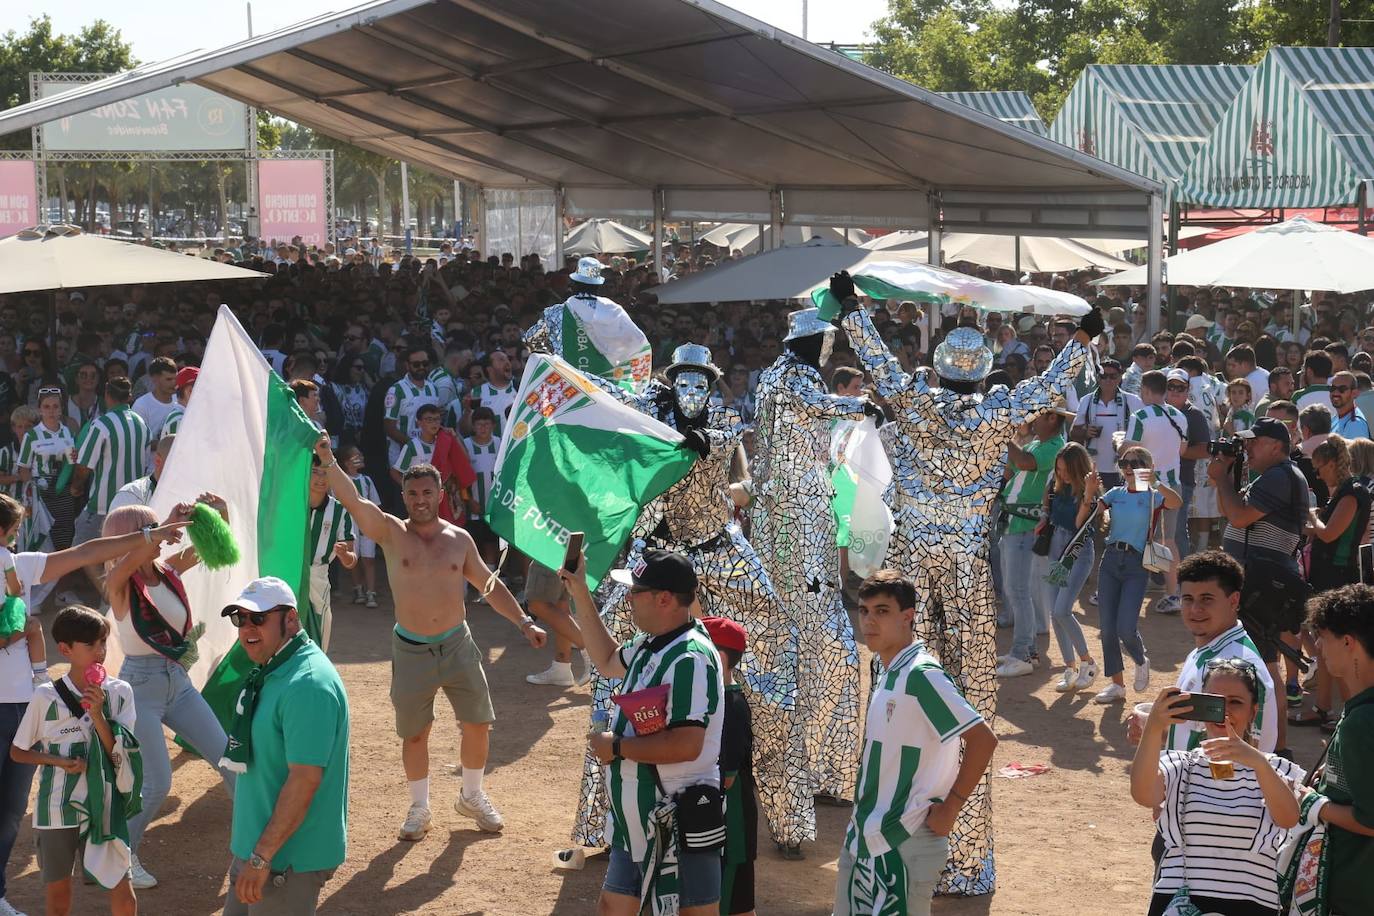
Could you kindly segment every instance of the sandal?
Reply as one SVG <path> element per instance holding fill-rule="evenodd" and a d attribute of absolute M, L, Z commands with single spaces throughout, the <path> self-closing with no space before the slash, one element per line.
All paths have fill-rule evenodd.
<path fill-rule="evenodd" d="M 1315 707 L 1309 714 L 1301 711 L 1288 717 L 1288 724 L 1297 727 L 1318 727 L 1328 724 L 1330 717 L 1330 712 Z"/>

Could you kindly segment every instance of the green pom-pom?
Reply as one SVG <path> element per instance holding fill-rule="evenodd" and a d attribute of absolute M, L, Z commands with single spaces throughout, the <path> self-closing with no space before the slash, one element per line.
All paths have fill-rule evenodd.
<path fill-rule="evenodd" d="M 214 570 L 234 565 L 240 560 L 240 552 L 232 531 L 227 523 L 216 510 L 203 503 L 198 503 L 193 507 L 187 532 L 193 545 L 206 568 Z"/>
<path fill-rule="evenodd" d="M 0 604 L 0 637 L 9 637 L 25 629 L 27 618 L 27 612 L 25 602 L 19 596 L 6 596 L 2 606 Z"/>

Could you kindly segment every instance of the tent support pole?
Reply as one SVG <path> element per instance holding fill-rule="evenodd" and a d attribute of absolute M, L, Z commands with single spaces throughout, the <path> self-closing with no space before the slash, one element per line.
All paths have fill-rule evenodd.
<path fill-rule="evenodd" d="M 1022 272 L 1021 267 L 1021 236 L 1014 236 L 1014 272 L 1016 276 L 1015 283 L 1019 285 L 1021 281 Z"/>
<path fill-rule="evenodd" d="M 1149 232 L 1146 303 L 1146 324 L 1147 332 L 1151 337 L 1158 332 L 1160 323 L 1160 302 L 1162 271 L 1162 242 L 1160 229 L 1163 219 L 1163 201 L 1160 194 L 1151 194 L 1149 198 L 1148 221 Z"/>
<path fill-rule="evenodd" d="M 779 188 L 773 188 L 770 192 L 770 224 L 772 232 L 772 241 L 770 248 L 776 249 L 782 247 L 782 223 L 783 219 L 782 208 L 782 196 Z"/>
<path fill-rule="evenodd" d="M 564 244 L 565 227 L 564 188 L 560 185 L 555 188 L 554 193 L 555 224 L 554 229 L 555 255 L 555 269 L 560 271 L 564 268 L 566 259 Z"/>
<path fill-rule="evenodd" d="M 660 283 L 663 278 L 664 259 L 663 255 L 664 213 L 664 191 L 660 188 L 655 188 L 653 192 L 653 213 L 654 255 L 655 267 Z"/>
<path fill-rule="evenodd" d="M 1368 184 L 1367 182 L 1361 182 L 1357 196 L 1358 204 L 1358 233 L 1363 236 L 1367 235 L 1366 213 Z"/>
<path fill-rule="evenodd" d="M 939 202 L 936 195 L 931 194 L 928 199 L 927 234 L 927 263 L 939 267 L 941 262 L 942 232 Z M 924 305 L 927 317 L 927 329 L 925 343 L 928 364 L 933 365 L 933 354 L 935 333 L 939 324 L 939 306 L 931 301 Z"/>
<path fill-rule="evenodd" d="M 490 253 L 487 249 L 489 245 L 488 238 L 487 201 L 484 188 L 479 185 L 474 187 L 472 200 L 477 231 L 476 247 L 483 256 Z"/>
<path fill-rule="evenodd" d="M 1168 240 L 1168 252 L 1171 257 L 1178 253 L 1178 225 L 1180 208 L 1176 200 L 1171 196 L 1169 207 Z M 1172 332 L 1175 321 L 1173 310 L 1173 303 L 1174 299 L 1172 286 L 1166 286 L 1164 290 L 1166 305 L 1164 325 Z"/>

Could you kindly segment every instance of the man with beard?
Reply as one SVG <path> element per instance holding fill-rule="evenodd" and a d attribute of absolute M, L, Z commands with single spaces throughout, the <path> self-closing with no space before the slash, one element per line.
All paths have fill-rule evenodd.
<path fill-rule="evenodd" d="M 456 813 L 474 819 L 482 831 L 499 832 L 505 823 L 481 787 L 488 754 L 490 726 L 495 719 L 479 651 L 466 624 L 465 582 L 479 588 L 494 611 L 516 624 L 533 647 L 544 645 L 544 634 L 482 560 L 468 532 L 439 518 L 442 489 L 438 471 L 429 464 L 413 464 L 403 476 L 402 489 L 408 519 L 395 518 L 361 496 L 334 456 L 326 432 L 314 447 L 333 493 L 363 533 L 383 549 L 396 612 L 392 643 L 393 660 L 391 694 L 412 803 L 398 838 L 420 841 L 430 829 L 428 736 L 433 722 L 435 694 L 442 689 L 451 703 L 461 728 L 462 789 L 453 804 Z"/>

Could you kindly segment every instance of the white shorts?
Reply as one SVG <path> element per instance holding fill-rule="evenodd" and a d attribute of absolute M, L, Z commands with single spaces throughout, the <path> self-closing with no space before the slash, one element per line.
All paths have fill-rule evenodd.
<path fill-rule="evenodd" d="M 375 558 L 376 554 L 376 542 L 373 540 L 359 533 L 355 533 L 354 543 L 355 551 L 359 557 L 366 558 Z"/>
<path fill-rule="evenodd" d="M 1219 508 L 1216 488 L 1210 484 L 1210 479 L 1207 485 L 1199 485 L 1195 487 L 1190 508 L 1190 518 L 1207 519 L 1219 518 L 1221 514 Z"/>

